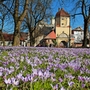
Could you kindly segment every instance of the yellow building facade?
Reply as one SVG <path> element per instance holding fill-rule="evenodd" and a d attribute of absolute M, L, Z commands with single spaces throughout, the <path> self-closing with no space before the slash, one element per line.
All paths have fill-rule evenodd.
<path fill-rule="evenodd" d="M 58 46 L 62 45 L 62 44 L 66 47 L 70 46 L 69 42 L 70 44 L 70 36 L 71 32 L 70 23 L 70 16 L 67 12 L 62 9 L 60 10 L 56 13 L 55 20 L 55 28 L 56 32 L 55 30 L 56 34 L 56 41 Z"/>

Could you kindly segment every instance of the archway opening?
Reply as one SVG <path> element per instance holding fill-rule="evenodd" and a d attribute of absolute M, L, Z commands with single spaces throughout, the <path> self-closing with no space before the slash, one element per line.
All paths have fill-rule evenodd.
<path fill-rule="evenodd" d="M 69 44 L 65 41 L 61 41 L 60 43 L 60 47 L 66 48 L 68 45 Z"/>

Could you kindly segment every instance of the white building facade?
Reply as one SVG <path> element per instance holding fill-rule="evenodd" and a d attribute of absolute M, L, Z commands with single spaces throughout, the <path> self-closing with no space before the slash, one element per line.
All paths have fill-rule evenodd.
<path fill-rule="evenodd" d="M 73 31 L 72 29 L 72 33 L 74 37 L 74 43 L 82 43 L 82 41 L 84 37 L 84 29 L 83 31 L 81 27 L 79 27 L 75 28 Z"/>

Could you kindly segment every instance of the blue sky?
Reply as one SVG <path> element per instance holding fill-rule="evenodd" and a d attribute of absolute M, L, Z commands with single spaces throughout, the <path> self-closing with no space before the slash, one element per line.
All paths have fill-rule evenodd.
<path fill-rule="evenodd" d="M 60 0 L 53 0 L 52 7 L 52 12 L 54 17 L 58 11 L 58 8 L 62 8 L 67 12 L 71 14 L 73 12 L 71 11 L 73 7 L 74 5 L 75 7 L 74 3 L 70 2 L 68 3 L 69 0 L 65 0 L 65 2 L 66 3 L 62 4 L 59 2 L 58 1 Z M 79 16 L 75 16 L 75 18 L 71 17 L 70 22 L 71 20 L 71 25 L 72 29 L 75 29 L 77 27 L 82 27 L 82 29 L 84 24 L 83 23 L 83 19 L 82 15 Z M 4 28 L 4 33 L 5 31 L 7 33 L 9 30 L 9 34 L 10 32 L 11 34 L 14 29 L 12 22 L 12 19 L 9 19 L 9 21 L 5 23 Z M 8 30 L 8 31 L 5 30 L 9 29 Z M 11 18 L 10 16 L 9 18 Z M 7 18 L 6 19 L 7 21 Z"/>
<path fill-rule="evenodd" d="M 58 12 L 58 8 L 63 8 L 65 11 L 68 12 L 69 14 L 73 14 L 71 10 L 73 9 L 73 7 L 75 7 L 75 3 L 72 3 L 72 2 L 67 2 L 71 0 L 65 0 L 65 3 L 64 4 L 61 4 L 60 2 L 58 2 L 58 0 L 56 0 L 53 2 L 52 7 L 53 8 L 53 14 L 55 16 L 55 14 Z M 71 25 L 72 29 L 75 29 L 76 27 L 80 27 L 83 28 L 84 23 L 83 23 L 83 18 L 82 15 L 80 15 L 73 17 L 70 18 Z M 80 11 L 79 9 L 78 11 Z M 60 1 L 60 0 L 59 0 Z"/>

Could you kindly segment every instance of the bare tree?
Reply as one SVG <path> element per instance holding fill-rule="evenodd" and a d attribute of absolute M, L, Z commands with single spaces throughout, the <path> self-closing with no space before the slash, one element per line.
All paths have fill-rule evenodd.
<path fill-rule="evenodd" d="M 35 38 L 39 36 L 40 34 L 40 32 L 37 28 L 39 24 L 40 21 L 41 23 L 41 21 L 46 19 L 50 17 L 51 15 L 51 10 L 50 12 L 51 7 L 50 7 L 52 0 L 30 0 L 29 3 L 29 7 L 26 17 L 25 22 L 26 20 L 26 24 L 30 34 L 30 46 L 33 46 L 35 42 Z"/>
<path fill-rule="evenodd" d="M 74 17 L 78 15 L 82 15 L 83 16 L 84 28 L 84 36 L 83 45 L 81 46 L 86 47 L 87 47 L 87 40 L 88 30 L 88 26 L 90 18 L 90 0 L 67 0 L 68 4 L 70 5 L 68 6 L 72 5 L 72 9 L 70 14 L 71 14 L 72 17 Z M 63 5 L 61 4 L 65 5 L 67 3 L 65 2 L 66 0 L 59 0 L 60 4 Z"/>
<path fill-rule="evenodd" d="M 35 36 L 35 34 L 33 34 L 36 29 L 37 29 L 38 23 L 46 18 L 50 18 L 49 17 L 51 13 L 49 10 L 50 10 L 51 1 L 53 0 L 9 0 L 11 1 L 5 0 L 1 0 L 0 2 L 3 6 L 4 7 L 8 10 L 9 13 L 13 16 L 14 26 L 14 35 L 13 42 L 13 46 L 19 46 L 20 44 L 20 33 L 21 25 L 24 19 L 25 20 L 26 20 L 26 23 L 30 33 L 30 44 L 33 45 Z M 26 19 L 23 18 L 25 18 L 25 17 L 26 15 Z M 29 4 L 29 9 L 28 7 Z M 27 11 L 28 8 L 28 13 Z"/>
<path fill-rule="evenodd" d="M 82 2 L 81 9 L 84 20 L 84 36 L 83 47 L 87 47 L 87 38 L 88 32 L 88 28 L 90 17 L 90 5 L 89 0 L 82 0 L 81 4 Z"/>
<path fill-rule="evenodd" d="M 23 21 L 25 16 L 26 16 L 26 13 L 28 8 L 28 0 L 25 0 L 24 7 L 22 12 L 19 11 L 20 8 L 20 3 L 19 0 L 15 0 L 15 8 L 14 8 L 14 14 L 13 14 L 13 17 L 14 17 L 14 22 L 15 22 L 15 30 L 14 30 L 14 41 L 13 44 L 14 46 L 19 46 L 20 45 L 20 26 L 23 20 Z M 22 7 L 21 7 L 22 8 Z M 22 9 L 21 10 L 22 10 Z"/>
<path fill-rule="evenodd" d="M 27 11 L 28 7 L 28 0 L 9 0 L 11 1 L 6 0 L 4 1 L 7 1 L 7 5 L 6 3 L 2 3 L 3 7 L 5 7 L 13 17 L 14 23 L 14 35 L 13 42 L 13 46 L 19 46 L 20 44 L 20 28 L 22 21 L 23 21 Z"/>
<path fill-rule="evenodd" d="M 4 0 L 1 0 L 0 3 L 1 3 L 0 8 L 0 39 L 2 42 L 3 46 L 5 46 L 5 38 L 4 40 L 3 32 L 5 21 L 6 15 L 7 17 L 8 12 L 2 5 L 2 4 Z"/>
<path fill-rule="evenodd" d="M 3 32 L 1 31 L 3 31 L 4 21 L 5 15 L 2 16 L 4 17 L 0 17 L 1 23 L 0 22 L 1 27 L 0 32 L 0 39 L 2 42 L 4 47 L 5 45 L 5 41 L 3 36 Z"/>

